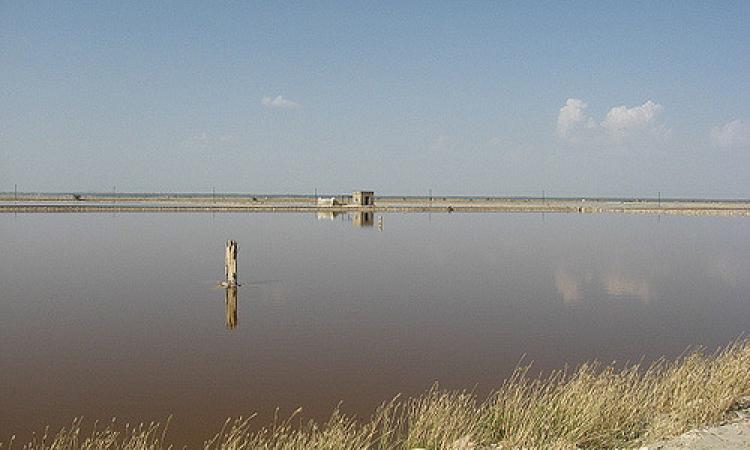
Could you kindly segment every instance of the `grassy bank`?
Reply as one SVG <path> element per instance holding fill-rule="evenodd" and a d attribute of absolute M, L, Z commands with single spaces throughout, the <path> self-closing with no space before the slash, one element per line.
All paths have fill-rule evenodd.
<path fill-rule="evenodd" d="M 231 419 L 216 436 L 205 443 L 205 449 L 331 449 L 354 448 L 410 449 L 414 448 L 447 449 L 493 448 L 490 446 L 538 448 L 612 448 L 633 447 L 682 433 L 692 428 L 718 422 L 742 396 L 750 394 L 750 339 L 744 339 L 710 355 L 696 350 L 674 361 L 660 361 L 648 367 L 634 365 L 622 368 L 588 362 L 573 370 L 563 370 L 541 377 L 533 375 L 531 367 L 522 366 L 486 399 L 479 399 L 470 392 L 449 392 L 434 388 L 417 398 L 395 399 L 383 405 L 367 420 L 360 420 L 335 412 L 326 423 L 302 422 L 298 416 L 278 421 L 258 431 L 251 428 L 252 418 Z M 153 424 L 136 427 L 122 427 L 114 423 L 85 436 L 81 432 L 82 424 L 76 420 L 72 426 L 57 433 L 41 436 L 26 444 L 27 449 L 160 449 L 169 447 L 168 425 Z M 23 447 L 16 442 L 1 447 Z"/>

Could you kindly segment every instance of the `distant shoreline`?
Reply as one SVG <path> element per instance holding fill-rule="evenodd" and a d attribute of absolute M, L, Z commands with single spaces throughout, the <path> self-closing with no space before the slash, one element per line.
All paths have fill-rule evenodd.
<path fill-rule="evenodd" d="M 340 204 L 333 206 L 318 206 L 315 196 L 310 195 L 204 194 L 11 194 L 0 194 L 0 213 L 58 213 L 157 212 L 225 212 L 229 213 L 274 212 L 310 213 L 321 212 L 347 213 L 352 212 L 405 213 L 488 213 L 492 212 L 519 213 L 609 213 L 750 216 L 750 200 L 661 199 L 591 198 L 490 197 L 486 196 L 376 196 L 374 206 L 361 206 L 351 205 L 351 195 L 326 195 L 321 197 L 337 199 Z"/>

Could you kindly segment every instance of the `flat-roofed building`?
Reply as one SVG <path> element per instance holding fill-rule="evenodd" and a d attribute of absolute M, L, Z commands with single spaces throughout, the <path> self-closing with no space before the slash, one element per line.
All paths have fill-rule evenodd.
<path fill-rule="evenodd" d="M 354 191 L 352 198 L 353 204 L 357 206 L 374 206 L 374 192 L 370 191 Z"/>

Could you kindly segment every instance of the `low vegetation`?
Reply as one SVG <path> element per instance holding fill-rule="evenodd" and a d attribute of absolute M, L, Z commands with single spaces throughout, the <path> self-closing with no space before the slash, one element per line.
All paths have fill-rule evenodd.
<path fill-rule="evenodd" d="M 710 355 L 697 349 L 672 362 L 660 361 L 647 367 L 636 365 L 618 368 L 612 365 L 586 363 L 573 370 L 563 370 L 543 376 L 532 376 L 530 366 L 522 366 L 486 399 L 480 400 L 471 392 L 442 391 L 436 386 L 419 397 L 406 399 L 397 398 L 381 406 L 369 420 L 360 420 L 335 411 L 326 423 L 302 422 L 297 414 L 258 430 L 251 417 L 228 420 L 215 437 L 205 443 L 204 449 L 376 449 L 573 448 L 614 448 L 633 447 L 679 434 L 692 428 L 719 422 L 740 398 L 750 393 L 750 339 L 744 339 Z M 71 426 L 51 435 L 46 433 L 21 447 L 32 449 L 155 449 L 170 448 L 166 439 L 168 423 L 120 427 L 114 422 L 83 436 L 81 420 L 75 420 Z M 1 448 L 19 447 L 18 443 L 10 442 Z"/>

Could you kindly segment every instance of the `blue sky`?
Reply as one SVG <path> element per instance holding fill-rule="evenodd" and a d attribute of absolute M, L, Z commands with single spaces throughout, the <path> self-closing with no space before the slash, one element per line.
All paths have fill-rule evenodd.
<path fill-rule="evenodd" d="M 41 191 L 156 191 L 309 193 L 372 189 L 380 193 L 528 195 L 645 196 L 661 191 L 663 196 L 749 198 L 750 186 L 750 2 L 204 2 L 0 2 L 0 190 Z"/>

